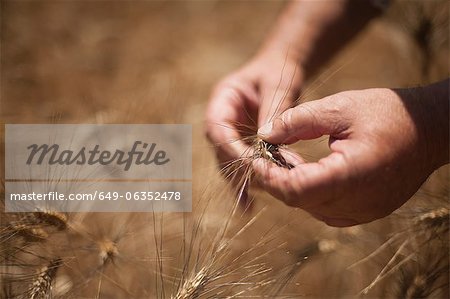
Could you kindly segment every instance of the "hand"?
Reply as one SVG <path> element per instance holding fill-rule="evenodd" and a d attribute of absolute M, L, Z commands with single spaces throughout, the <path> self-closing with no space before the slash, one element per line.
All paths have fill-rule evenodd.
<path fill-rule="evenodd" d="M 349 5 L 347 1 L 335 1 L 331 3 L 306 1 L 293 1 L 287 5 L 265 40 L 259 53 L 254 59 L 235 72 L 223 79 L 215 88 L 210 99 L 206 115 L 206 134 L 208 138 L 215 146 L 217 156 L 220 162 L 225 163 L 234 160 L 249 152 L 248 145 L 241 139 L 249 133 L 244 133 L 242 129 L 249 126 L 254 127 L 253 131 L 289 107 L 298 96 L 306 70 L 310 73 L 314 73 L 322 63 L 326 61 L 373 17 L 379 13 L 370 3 L 365 3 Z M 325 47 L 323 41 L 327 41 Z"/>
<path fill-rule="evenodd" d="M 333 226 L 348 226 L 369 222 L 388 215 L 408 200 L 435 169 L 448 162 L 448 80 L 445 93 L 438 104 L 433 97 L 421 97 L 424 91 L 377 89 L 344 92 L 312 102 L 308 102 L 288 110 L 258 131 L 264 140 L 274 144 L 291 143 L 304 139 L 311 139 L 330 134 L 329 146 L 333 153 L 315 163 L 306 163 L 298 156 L 289 160 L 297 166 L 290 170 L 278 167 L 273 163 L 260 159 L 254 161 L 254 169 L 263 188 L 288 205 L 302 208 L 317 218 Z"/>
<path fill-rule="evenodd" d="M 210 142 L 214 144 L 217 156 L 220 162 L 226 163 L 239 158 L 247 153 L 251 154 L 246 143 L 242 140 L 246 135 L 255 134 L 258 127 L 288 108 L 292 106 L 293 102 L 298 96 L 302 81 L 302 75 L 296 58 L 280 51 L 266 51 L 255 58 L 237 71 L 226 77 L 217 84 L 211 96 L 206 115 L 206 134 Z M 253 127 L 253 132 L 244 132 L 243 128 Z"/>

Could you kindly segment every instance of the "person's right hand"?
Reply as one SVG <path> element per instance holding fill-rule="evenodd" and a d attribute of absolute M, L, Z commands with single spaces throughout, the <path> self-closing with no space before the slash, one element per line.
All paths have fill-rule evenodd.
<path fill-rule="evenodd" d="M 394 90 L 384 88 L 342 92 L 322 99 L 302 104 L 286 111 L 258 131 L 265 141 L 275 144 L 290 144 L 300 140 L 312 139 L 329 134 L 331 154 L 315 162 L 307 163 L 298 156 L 294 162 L 292 156 L 290 162 L 296 166 L 289 170 L 260 158 L 254 161 L 254 169 L 261 186 L 267 191 L 290 206 L 299 207 L 307 211 L 315 217 L 333 226 L 348 226 L 369 222 L 388 215 L 398 208 L 412 196 L 432 172 L 449 161 L 449 131 L 448 122 L 449 100 L 448 89 L 449 79 L 425 88 Z"/>
<path fill-rule="evenodd" d="M 296 57 L 290 56 L 286 53 L 265 51 L 238 70 L 222 79 L 213 90 L 206 114 L 206 134 L 209 140 L 215 147 L 217 158 L 222 165 L 251 153 L 248 149 L 248 145 L 242 140 L 245 136 L 244 129 L 253 128 L 252 134 L 256 134 L 256 129 L 269 121 L 291 106 L 293 102 L 298 96 L 302 81 L 302 73 L 297 61 Z"/>

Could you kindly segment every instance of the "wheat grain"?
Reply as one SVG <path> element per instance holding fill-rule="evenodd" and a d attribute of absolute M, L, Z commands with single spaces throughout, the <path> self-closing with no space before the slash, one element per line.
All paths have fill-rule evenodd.
<path fill-rule="evenodd" d="M 39 271 L 37 276 L 35 280 L 33 281 L 32 285 L 27 293 L 28 293 L 30 299 L 49 299 L 53 297 L 51 293 L 54 280 L 58 269 L 62 264 L 62 260 L 58 258 L 49 262 L 49 264 L 45 266 Z"/>
<path fill-rule="evenodd" d="M 54 211 L 40 211 L 42 212 L 37 212 L 33 213 L 34 216 L 37 222 L 37 223 L 41 223 L 47 225 L 56 227 L 59 230 L 63 230 L 67 228 L 67 222 L 68 220 L 66 215 L 62 213 Z"/>

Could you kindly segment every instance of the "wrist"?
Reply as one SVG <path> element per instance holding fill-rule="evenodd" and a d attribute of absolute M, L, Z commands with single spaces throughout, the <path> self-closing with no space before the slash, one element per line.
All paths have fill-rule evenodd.
<path fill-rule="evenodd" d="M 437 159 L 436 164 L 436 168 L 438 168 L 449 163 L 449 137 L 450 133 L 449 128 L 449 105 L 450 101 L 449 88 L 450 80 L 449 79 L 430 85 L 424 88 L 424 101 L 429 101 L 429 105 L 430 111 L 428 115 L 429 117 L 428 129 L 430 133 L 430 141 L 433 147 Z"/>
<path fill-rule="evenodd" d="M 426 159 L 431 167 L 431 171 L 433 171 L 449 162 L 449 86 L 450 80 L 449 79 L 427 86 L 411 90 L 407 90 L 408 94 L 413 95 L 414 106 L 418 107 L 416 112 L 418 123 L 419 134 L 423 135 L 424 148 Z"/>

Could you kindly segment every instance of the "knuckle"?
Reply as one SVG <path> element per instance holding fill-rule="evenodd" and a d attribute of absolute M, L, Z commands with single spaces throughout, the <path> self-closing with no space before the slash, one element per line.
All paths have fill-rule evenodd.
<path fill-rule="evenodd" d="M 278 129 L 287 134 L 291 134 L 290 133 L 292 130 L 293 113 L 293 109 L 288 109 L 275 120 L 275 125 L 277 128 Z"/>
<path fill-rule="evenodd" d="M 243 78 L 237 74 L 233 73 L 229 75 L 222 78 L 214 87 L 214 92 L 218 92 L 222 90 L 238 90 L 242 87 Z"/>
<path fill-rule="evenodd" d="M 309 132 L 310 132 L 314 135 L 321 135 L 322 133 L 319 125 L 318 125 L 320 122 L 320 118 L 324 115 L 321 107 L 317 107 L 317 103 L 313 101 L 313 102 L 304 103 L 304 104 L 298 106 L 297 109 L 297 117 L 301 117 L 307 119 L 307 125 Z"/>
<path fill-rule="evenodd" d="M 220 96 L 226 98 L 228 103 L 234 103 L 234 105 L 240 105 L 242 101 L 245 97 L 245 94 L 243 90 L 243 86 L 238 85 L 241 83 L 232 81 L 227 81 L 225 82 L 220 84 L 214 89 L 213 94 L 213 98 L 219 97 Z"/>
<path fill-rule="evenodd" d="M 333 115 L 340 115 L 350 110 L 348 109 L 356 104 L 354 100 L 349 94 L 349 92 L 341 92 L 336 94 L 335 94 L 327 98 L 326 112 Z"/>
<path fill-rule="evenodd" d="M 349 124 L 352 117 L 352 111 L 355 111 L 356 103 L 350 96 L 348 92 L 341 92 L 334 95 L 328 97 L 324 103 L 320 112 L 321 116 L 325 118 L 329 121 L 329 125 L 332 130 L 336 133 L 345 131 Z"/>
<path fill-rule="evenodd" d="M 226 78 L 224 79 L 223 79 L 216 84 L 214 88 L 214 93 L 218 93 L 221 91 L 230 89 L 234 89 L 234 85 L 232 81 L 229 80 L 231 79 Z"/>
<path fill-rule="evenodd" d="M 215 89 L 225 88 L 231 86 L 233 86 L 237 80 L 236 81 L 235 76 L 233 73 L 228 75 L 224 77 L 223 77 L 219 80 L 215 86 Z"/>

